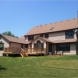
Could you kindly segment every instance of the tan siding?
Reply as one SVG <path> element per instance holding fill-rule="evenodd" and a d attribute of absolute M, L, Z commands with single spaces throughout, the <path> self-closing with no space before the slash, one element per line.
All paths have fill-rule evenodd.
<path fill-rule="evenodd" d="M 75 32 L 74 35 L 74 39 L 77 39 L 76 34 Z"/>
<path fill-rule="evenodd" d="M 40 35 L 34 35 L 34 39 L 38 36 Z"/>
<path fill-rule="evenodd" d="M 28 37 L 25 37 L 25 40 L 28 41 Z"/>
<path fill-rule="evenodd" d="M 9 46 L 9 42 L 2 37 L 0 39 L 0 43 L 2 41 L 4 44 L 4 48 L 8 48 Z M 4 51 L 0 51 L 0 56 L 3 56 Z"/>
<path fill-rule="evenodd" d="M 72 43 L 71 45 L 70 43 L 70 53 L 72 54 L 76 54 L 76 43 Z"/>
<path fill-rule="evenodd" d="M 65 32 L 58 32 L 54 33 L 50 33 L 49 36 L 49 40 L 53 41 L 58 40 L 65 40 Z"/>
<path fill-rule="evenodd" d="M 20 53 L 21 44 L 16 43 L 12 43 L 11 41 L 10 47 L 12 47 L 12 52 L 18 54 L 16 53 Z M 19 49 L 19 50 L 18 51 L 18 49 Z"/>
<path fill-rule="evenodd" d="M 2 37 L 1 36 L 0 43 L 2 41 L 4 44 L 5 49 L 6 48 L 9 47 L 9 42 Z"/>
<path fill-rule="evenodd" d="M 51 33 L 50 32 L 49 37 L 48 39 L 52 41 L 61 40 L 65 40 L 66 39 L 65 36 L 65 31 L 61 32 Z M 76 33 L 74 33 L 74 39 L 78 39 L 76 37 Z"/>
<path fill-rule="evenodd" d="M 70 52 L 65 52 L 62 54 L 67 55 L 76 55 L 76 43 L 70 43 Z"/>
<path fill-rule="evenodd" d="M 11 43 L 10 46 L 13 47 L 17 48 L 21 48 L 21 44 L 15 43 Z"/>

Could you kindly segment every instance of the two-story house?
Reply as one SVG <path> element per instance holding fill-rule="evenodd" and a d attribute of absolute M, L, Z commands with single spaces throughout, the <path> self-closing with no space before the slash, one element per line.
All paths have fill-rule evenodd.
<path fill-rule="evenodd" d="M 2 56 L 4 54 L 20 54 L 21 52 L 21 48 L 23 49 L 23 53 L 25 51 L 28 55 L 31 54 L 47 54 L 45 55 L 52 54 L 58 54 L 60 53 L 64 55 L 74 55 L 78 54 L 78 39 L 77 41 L 78 35 L 76 38 L 77 33 L 76 35 L 78 26 L 77 20 L 78 22 L 77 18 L 69 20 L 68 20 L 57 22 L 52 23 L 39 26 L 36 26 L 31 29 L 28 33 L 20 38 L 18 38 L 7 36 L 0 34 L 0 56 Z"/>
<path fill-rule="evenodd" d="M 69 20 L 68 20 L 57 22 L 52 23 L 39 26 L 36 26 L 31 29 L 26 35 L 24 35 L 26 42 L 30 42 L 27 47 L 28 48 L 36 48 L 38 49 L 43 48 L 47 49 L 45 51 L 46 54 L 52 53 L 52 54 L 61 52 L 65 55 L 75 55 L 77 54 L 76 47 L 76 40 L 77 42 L 76 32 L 78 27 L 77 18 Z"/>

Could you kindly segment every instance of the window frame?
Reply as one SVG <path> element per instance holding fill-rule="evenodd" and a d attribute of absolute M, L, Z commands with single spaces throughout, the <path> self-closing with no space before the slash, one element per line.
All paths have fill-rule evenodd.
<path fill-rule="evenodd" d="M 58 43 L 60 44 L 56 44 L 56 51 L 69 51 L 70 53 L 70 43 Z"/>
<path fill-rule="evenodd" d="M 40 37 L 43 37 L 43 34 L 40 34 Z"/>
<path fill-rule="evenodd" d="M 21 44 L 21 48 L 23 48 L 23 44 Z"/>
<path fill-rule="evenodd" d="M 34 39 L 34 35 L 30 35 L 29 37 L 28 35 L 28 41 L 30 41 Z"/>
<path fill-rule="evenodd" d="M 1 43 L 0 41 L 0 46 L 2 44 L 3 46 L 3 47 L 0 47 L 0 51 L 4 50 L 4 44 L 5 43 Z"/>
<path fill-rule="evenodd" d="M 49 36 L 49 34 L 47 33 L 45 33 L 45 38 L 48 38 Z"/>
<path fill-rule="evenodd" d="M 44 47 L 44 44 L 42 43 L 40 43 L 42 42 L 38 40 L 34 45 L 34 48 L 41 49 L 45 48 Z M 38 41 L 39 41 L 39 42 L 38 43 Z"/>
<path fill-rule="evenodd" d="M 73 39 L 74 37 L 74 31 L 72 30 L 66 30 L 65 33 L 65 39 Z M 71 32 L 72 32 L 72 33 L 71 34 Z"/>

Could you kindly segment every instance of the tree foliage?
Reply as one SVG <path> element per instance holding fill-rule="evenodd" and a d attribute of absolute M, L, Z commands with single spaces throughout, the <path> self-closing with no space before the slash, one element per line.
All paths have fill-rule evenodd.
<path fill-rule="evenodd" d="M 10 32 L 12 31 L 7 31 L 5 32 L 1 33 L 4 35 L 5 35 L 14 37 L 19 38 Z"/>

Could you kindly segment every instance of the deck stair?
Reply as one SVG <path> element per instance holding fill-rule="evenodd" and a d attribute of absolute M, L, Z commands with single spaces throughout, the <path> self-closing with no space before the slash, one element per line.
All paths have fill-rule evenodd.
<path fill-rule="evenodd" d="M 24 49 L 22 48 L 21 47 L 21 51 L 20 55 L 23 57 L 29 56 L 28 55 Z"/>

